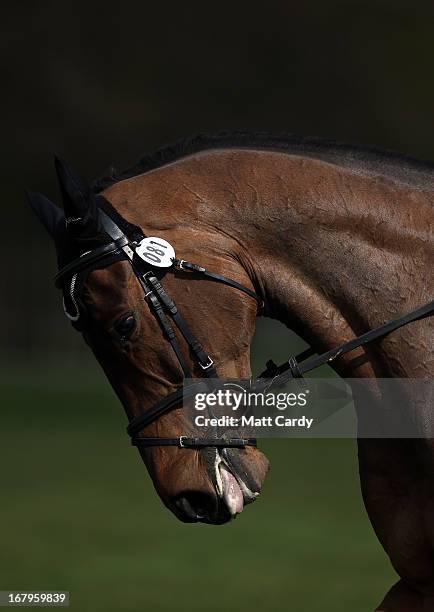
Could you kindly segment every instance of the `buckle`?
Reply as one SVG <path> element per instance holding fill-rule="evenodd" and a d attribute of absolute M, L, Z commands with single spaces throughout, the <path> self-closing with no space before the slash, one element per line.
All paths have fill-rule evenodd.
<path fill-rule="evenodd" d="M 184 442 L 182 441 L 187 439 L 187 436 L 184 435 L 179 437 L 179 447 L 182 448 L 187 448 L 187 447 L 184 443 Z"/>
<path fill-rule="evenodd" d="M 200 367 L 204 370 L 206 370 L 213 366 L 214 365 L 214 361 L 208 356 L 207 355 L 208 361 L 208 363 L 204 365 L 201 363 L 199 363 Z"/>
<path fill-rule="evenodd" d="M 292 356 L 290 356 L 287 362 L 293 378 L 299 379 L 301 378 L 302 380 L 303 376 L 301 372 L 299 365 L 296 358 Z"/>

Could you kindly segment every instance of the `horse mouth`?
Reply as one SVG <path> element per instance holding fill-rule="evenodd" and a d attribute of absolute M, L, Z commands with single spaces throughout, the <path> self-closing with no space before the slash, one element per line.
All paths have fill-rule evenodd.
<path fill-rule="evenodd" d="M 194 467 L 204 471 L 199 472 L 196 487 L 191 480 L 192 472 L 188 470 L 188 476 L 182 489 L 173 497 L 166 504 L 179 520 L 188 523 L 204 523 L 212 525 L 220 525 L 230 522 L 243 512 L 245 506 L 253 502 L 259 497 L 265 477 L 269 468 L 269 463 L 265 455 L 258 450 L 248 452 L 237 448 L 224 448 L 220 449 L 207 447 L 200 451 L 200 455 L 196 456 Z"/>
<path fill-rule="evenodd" d="M 215 525 L 225 524 L 235 519 L 243 510 L 246 505 L 253 502 L 259 496 L 259 492 L 252 492 L 234 469 L 229 467 L 221 456 L 216 452 L 213 477 L 214 485 L 213 492 L 187 491 L 175 498 L 174 510 L 179 519 L 188 523 L 203 523 Z"/>
<path fill-rule="evenodd" d="M 238 473 L 234 466 L 229 465 L 225 458 L 223 452 L 223 458 L 217 450 L 214 462 L 214 472 L 213 477 L 215 492 L 215 504 L 213 513 L 203 513 L 198 512 L 194 518 L 194 522 L 201 522 L 211 524 L 223 524 L 235 519 L 243 510 L 246 505 L 253 502 L 259 496 L 259 492 L 255 492 L 250 489 Z"/>
<path fill-rule="evenodd" d="M 245 505 L 253 502 L 259 496 L 259 492 L 252 492 L 236 471 L 217 453 L 215 468 L 216 487 L 220 499 L 226 508 L 230 515 L 230 520 L 234 519 L 239 514 L 243 511 Z"/>

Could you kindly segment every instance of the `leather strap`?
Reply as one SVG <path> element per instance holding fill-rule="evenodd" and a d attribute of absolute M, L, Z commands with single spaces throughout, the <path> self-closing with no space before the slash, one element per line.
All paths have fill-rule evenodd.
<path fill-rule="evenodd" d="M 219 273 L 212 272 L 201 266 L 181 259 L 174 259 L 174 265 L 180 270 L 186 270 L 203 275 L 203 276 L 222 283 L 239 290 L 245 293 L 256 300 L 261 310 L 264 306 L 264 302 L 261 297 L 252 290 L 233 280 Z"/>
<path fill-rule="evenodd" d="M 288 361 L 281 365 L 276 367 L 273 375 L 272 386 L 285 384 L 289 380 L 293 378 L 302 377 L 306 373 L 334 360 L 341 355 L 345 354 L 359 347 L 372 342 L 377 339 L 382 338 L 399 328 L 412 322 L 426 317 L 434 313 L 434 309 L 434 300 L 396 319 L 392 320 L 349 341 L 309 360 L 302 363 L 297 363 L 304 358 L 306 351 L 297 357 L 290 357 Z M 258 377 L 262 379 L 264 374 L 269 374 L 269 368 Z"/>
<path fill-rule="evenodd" d="M 167 310 L 189 346 L 195 357 L 205 376 L 209 378 L 217 378 L 218 375 L 213 365 L 213 361 L 210 357 L 204 350 L 202 346 L 190 329 L 188 325 L 179 313 L 174 300 L 167 294 L 162 285 L 155 276 L 153 272 L 149 272 L 144 275 L 144 279 L 150 284 Z"/>
<path fill-rule="evenodd" d="M 202 448 L 206 447 L 243 448 L 246 446 L 257 446 L 257 442 L 255 438 L 231 438 L 227 439 L 223 438 L 204 438 L 181 436 L 177 438 L 148 438 L 150 437 L 144 438 L 136 437 L 131 440 L 132 445 L 139 447 L 172 446 L 176 446 L 180 448 Z"/>
<path fill-rule="evenodd" d="M 132 437 L 139 433 L 145 428 L 156 420 L 162 415 L 177 407 L 182 401 L 195 395 L 196 393 L 209 391 L 209 386 L 201 380 L 200 382 L 192 384 L 184 388 L 180 388 L 162 399 L 144 413 L 133 418 L 130 422 L 127 428 L 127 433 Z"/>
<path fill-rule="evenodd" d="M 100 219 L 105 232 L 115 241 L 126 237 L 125 233 L 121 229 L 100 207 L 99 210 L 99 219 Z"/>
<path fill-rule="evenodd" d="M 257 377 L 260 379 L 272 378 L 281 372 L 283 366 L 279 366 L 271 359 L 266 362 L 266 369 Z M 298 363 L 302 361 L 315 354 L 315 350 L 311 347 L 309 347 L 299 354 L 294 358 Z M 286 366 L 287 362 L 283 365 Z"/>
<path fill-rule="evenodd" d="M 192 376 L 191 372 L 188 366 L 178 342 L 174 331 L 168 319 L 165 314 L 161 303 L 149 287 L 141 280 L 145 292 L 145 296 L 158 319 L 163 332 L 169 341 L 173 349 L 186 378 L 191 378 Z"/>
<path fill-rule="evenodd" d="M 82 256 L 74 260 L 65 266 L 55 275 L 54 280 L 55 285 L 58 289 L 62 287 L 65 279 L 73 275 L 91 267 L 96 263 L 103 260 L 116 253 L 120 253 L 122 248 L 128 244 L 128 240 L 126 236 L 122 236 L 112 242 L 97 248 L 88 253 L 83 254 Z"/>

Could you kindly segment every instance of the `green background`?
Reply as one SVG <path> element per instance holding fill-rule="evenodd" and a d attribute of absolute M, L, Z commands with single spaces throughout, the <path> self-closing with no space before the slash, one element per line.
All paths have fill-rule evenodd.
<path fill-rule="evenodd" d="M 2 220 L 0 287 L 0 403 L 0 589 L 70 589 L 72 606 L 78 610 L 227 610 L 363 611 L 373 609 L 396 578 L 370 527 L 359 492 L 355 442 L 350 440 L 277 440 L 262 443 L 273 465 L 260 499 L 231 524 L 217 527 L 181 524 L 162 506 L 134 449 L 128 445 L 123 412 L 91 356 L 63 317 L 58 293 L 51 285 L 55 267 L 53 246 L 25 206 L 23 188 L 38 190 L 59 201 L 52 163 L 53 151 L 68 159 L 84 177 L 95 178 L 113 162 L 119 167 L 134 163 L 141 154 L 185 135 L 225 129 L 256 129 L 293 132 L 394 149 L 421 158 L 434 159 L 433 129 L 434 83 L 432 76 L 434 4 L 429 0 L 410 3 L 399 0 L 325 0 L 212 3 L 185 2 L 43 1 L 36 3 L 10 3 L 2 8 L 0 43 L 2 141 L 1 186 Z M 260 321 L 253 351 L 256 372 L 270 356 L 280 360 L 305 345 L 280 327 Z"/>

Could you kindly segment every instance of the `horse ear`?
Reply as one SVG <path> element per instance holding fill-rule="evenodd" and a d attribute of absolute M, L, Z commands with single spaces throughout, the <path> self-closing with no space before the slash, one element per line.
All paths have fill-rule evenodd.
<path fill-rule="evenodd" d="M 26 191 L 26 194 L 28 201 L 32 209 L 50 235 L 54 238 L 57 232 L 60 223 L 64 223 L 65 217 L 63 211 L 41 193 L 35 193 Z"/>
<path fill-rule="evenodd" d="M 55 166 L 61 192 L 65 214 L 65 220 L 67 229 L 69 233 L 76 237 L 89 237 L 93 234 L 98 233 L 98 210 L 95 199 L 90 188 L 72 169 L 65 161 L 55 155 Z"/>

